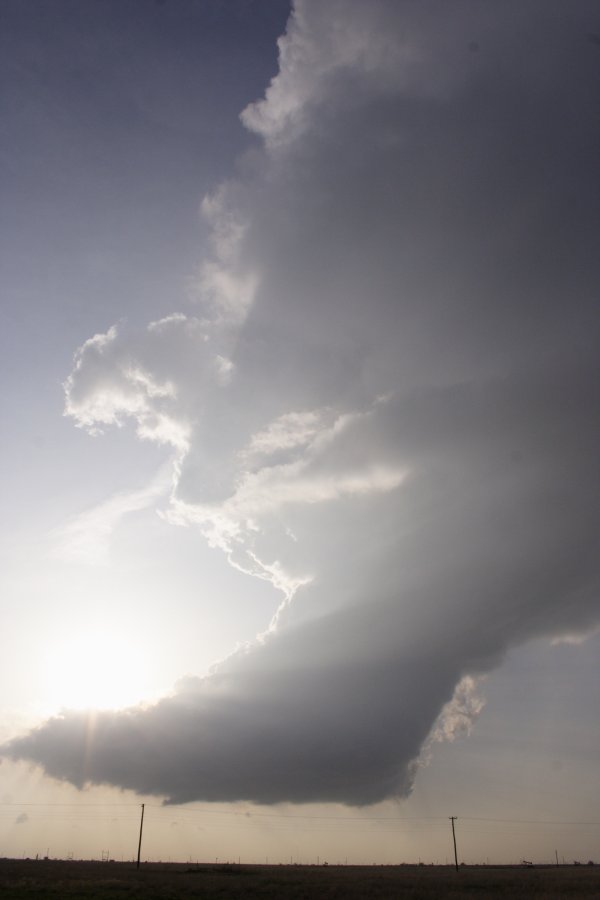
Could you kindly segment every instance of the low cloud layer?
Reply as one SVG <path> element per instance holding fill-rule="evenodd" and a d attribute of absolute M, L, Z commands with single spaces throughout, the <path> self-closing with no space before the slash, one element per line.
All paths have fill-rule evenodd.
<path fill-rule="evenodd" d="M 589 36 L 600 30 L 595 3 L 405 3 L 353 0 L 299 0 L 280 45 L 280 71 L 262 99 L 242 114 L 259 143 L 240 166 L 241 174 L 204 202 L 214 241 L 199 271 L 193 314 L 174 313 L 135 332 L 115 327 L 82 346 L 66 386 L 68 414 L 93 433 L 132 420 L 141 439 L 169 445 L 173 454 L 173 491 L 161 512 L 176 525 L 195 527 L 236 566 L 279 587 L 283 601 L 263 634 L 202 677 L 185 679 L 159 704 L 119 712 L 65 713 L 2 748 L 7 755 L 40 763 L 49 774 L 76 784 L 108 783 L 181 802 L 193 800 L 334 801 L 360 805 L 410 793 L 417 759 L 431 734 L 448 736 L 478 711 L 470 680 L 499 664 L 508 648 L 536 637 L 586 632 L 600 621 L 597 536 L 599 532 L 597 308 L 598 262 L 599 49 Z"/>

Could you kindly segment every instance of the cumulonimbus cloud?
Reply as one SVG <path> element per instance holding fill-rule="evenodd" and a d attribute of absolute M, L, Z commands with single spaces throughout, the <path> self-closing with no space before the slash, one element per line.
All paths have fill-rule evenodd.
<path fill-rule="evenodd" d="M 89 714 L 66 712 L 2 748 L 8 756 L 33 760 L 58 779 L 119 785 L 181 802 L 195 799 L 369 803 L 410 792 L 416 761 L 430 735 L 443 735 L 478 711 L 467 699 L 473 678 L 497 665 L 508 648 L 537 636 L 584 632 L 599 622 L 598 483 L 597 247 L 598 52 L 587 36 L 594 31 L 594 5 L 527 2 L 509 8 L 495 3 L 395 3 L 390 0 L 298 0 L 280 46 L 280 70 L 262 99 L 242 115 L 261 143 L 241 177 L 222 186 L 204 205 L 216 238 L 199 276 L 197 310 L 168 316 L 135 334 L 115 329 L 84 344 L 67 384 L 67 413 L 90 430 L 132 419 L 141 438 L 171 444 L 175 457 L 173 491 L 165 513 L 174 523 L 193 524 L 240 569 L 274 582 L 283 599 L 265 633 L 202 676 L 179 683 L 172 695 L 149 707 Z"/>

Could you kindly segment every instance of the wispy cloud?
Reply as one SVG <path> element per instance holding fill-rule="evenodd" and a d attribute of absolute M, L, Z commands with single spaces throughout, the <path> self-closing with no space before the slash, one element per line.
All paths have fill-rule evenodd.
<path fill-rule="evenodd" d="M 172 464 L 163 466 L 151 483 L 140 490 L 119 493 L 95 507 L 77 516 L 63 526 L 54 530 L 49 536 L 51 544 L 50 557 L 64 561 L 91 564 L 103 564 L 108 563 L 111 539 L 115 529 L 124 516 L 144 509 L 157 502 L 160 497 L 166 497 L 172 484 Z"/>

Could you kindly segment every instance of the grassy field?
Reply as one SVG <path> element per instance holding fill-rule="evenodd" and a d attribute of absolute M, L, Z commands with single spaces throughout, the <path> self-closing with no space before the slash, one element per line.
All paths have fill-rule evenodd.
<path fill-rule="evenodd" d="M 411 898 L 417 900 L 440 898 L 583 898 L 597 900 L 600 896 L 600 867 L 462 867 L 458 873 L 452 867 L 418 866 L 265 866 L 145 864 L 138 871 L 132 863 L 0 860 L 0 897 L 4 900 L 20 900 L 24 898 L 89 898 L 119 900 L 142 898 L 146 900 L 200 898 L 206 900 L 234 898 L 260 898 L 306 900 L 341 898 L 345 900 L 368 900 L 372 898 Z"/>

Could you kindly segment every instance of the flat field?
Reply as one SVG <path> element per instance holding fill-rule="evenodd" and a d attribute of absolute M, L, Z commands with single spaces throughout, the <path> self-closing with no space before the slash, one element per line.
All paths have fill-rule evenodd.
<path fill-rule="evenodd" d="M 429 866 L 314 866 L 190 865 L 151 863 L 143 864 L 138 871 L 133 863 L 13 860 L 0 860 L 0 899 L 7 900 L 58 898 L 88 898 L 118 900 L 157 900 L 199 898 L 206 900 L 227 900 L 231 898 L 268 898 L 272 900 L 331 900 L 337 898 L 348 900 L 390 899 L 429 900 L 436 898 L 529 898 L 576 898 L 596 900 L 600 897 L 600 866 L 534 867 L 462 867 L 458 873 L 451 867 Z"/>

